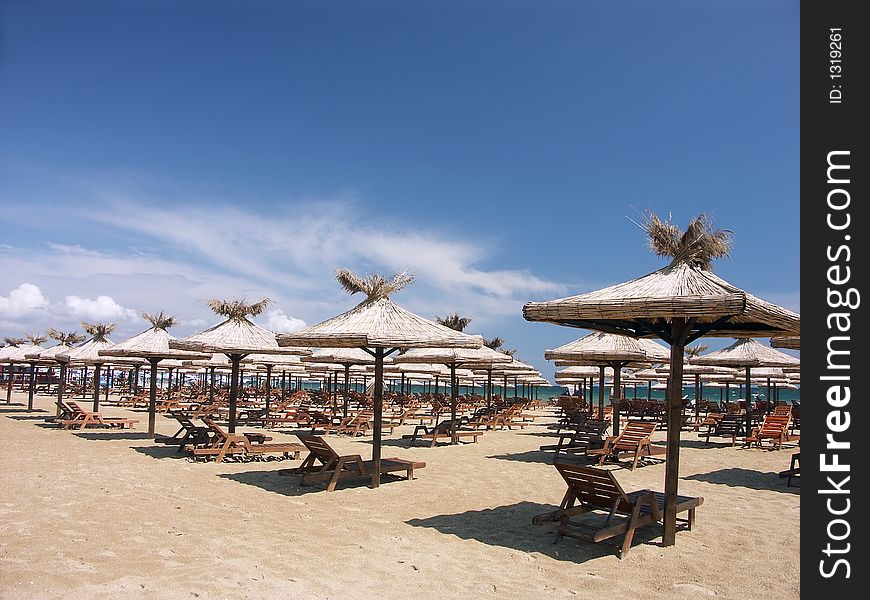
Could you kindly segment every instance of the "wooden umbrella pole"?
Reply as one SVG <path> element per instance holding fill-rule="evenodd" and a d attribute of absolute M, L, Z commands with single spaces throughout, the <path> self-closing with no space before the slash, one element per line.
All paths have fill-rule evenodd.
<path fill-rule="evenodd" d="M 101 364 L 97 363 L 94 369 L 94 384 L 93 407 L 93 412 L 99 412 L 100 394 L 100 376 Z"/>
<path fill-rule="evenodd" d="M 230 386 L 229 409 L 229 423 L 228 425 L 229 433 L 235 433 L 237 403 L 239 391 L 239 374 L 240 372 L 239 363 L 242 356 L 238 354 L 232 354 L 227 356 L 231 359 L 231 377 Z"/>
<path fill-rule="evenodd" d="M 456 363 L 452 363 L 448 365 L 451 372 L 451 445 L 456 445 L 458 441 L 456 418 L 458 386 L 458 382 L 456 378 Z"/>
<path fill-rule="evenodd" d="M 491 414 L 492 408 L 492 370 L 491 368 L 487 370 L 487 388 L 488 400 L 487 404 L 488 408 Z"/>
<path fill-rule="evenodd" d="M 751 377 L 750 373 L 751 369 L 748 365 L 745 370 L 745 383 L 746 391 L 745 395 L 746 413 L 746 436 L 750 438 L 752 430 L 752 411 L 751 384 Z"/>
<path fill-rule="evenodd" d="M 28 411 L 33 411 L 33 402 L 35 382 L 35 371 L 36 365 L 35 361 L 30 363 L 29 381 L 28 404 Z"/>
<path fill-rule="evenodd" d="M 265 424 L 265 418 L 268 418 L 270 409 L 271 391 L 271 374 L 273 365 L 267 363 L 266 368 L 265 391 L 266 397 L 265 401 L 265 405 L 264 426 Z"/>
<path fill-rule="evenodd" d="M 380 481 L 381 459 L 382 415 L 383 385 L 383 373 L 385 352 L 384 348 L 374 348 L 375 360 L 374 407 L 374 413 L 372 459 L 372 473 L 371 488 L 378 488 Z"/>
<path fill-rule="evenodd" d="M 156 357 L 149 357 L 150 368 L 149 381 L 149 390 L 148 431 L 148 437 L 153 438 L 156 431 L 156 409 L 157 387 L 157 380 L 158 364 L 161 359 Z"/>
<path fill-rule="evenodd" d="M 696 424 L 699 423 L 700 405 L 700 374 L 696 373 L 695 376 L 695 413 L 694 420 Z"/>
<path fill-rule="evenodd" d="M 670 372 L 667 407 L 668 414 L 667 431 L 667 455 L 665 481 L 665 500 L 663 546 L 670 546 L 675 544 L 676 534 L 676 510 L 679 475 L 679 447 L 681 428 L 683 363 L 683 359 L 688 331 L 686 319 L 682 317 L 673 317 L 671 327 L 672 331 L 670 365 Z"/>
<path fill-rule="evenodd" d="M 8 373 L 6 401 L 7 405 L 11 403 L 11 396 L 12 388 L 14 377 L 14 363 L 9 362 L 7 369 Z"/>
<path fill-rule="evenodd" d="M 113 382 L 112 377 L 113 371 L 110 366 L 107 371 L 107 384 L 106 388 L 104 401 L 108 404 L 109 390 Z"/>
<path fill-rule="evenodd" d="M 604 388 L 605 370 L 605 365 L 599 365 L 599 378 L 598 403 L 599 411 L 598 416 L 599 420 L 604 420 L 604 396 L 605 392 Z"/>
<path fill-rule="evenodd" d="M 56 412 L 56 416 L 59 417 L 61 416 L 61 404 L 63 399 L 63 395 L 65 390 L 65 386 L 67 374 L 67 364 L 64 362 L 60 362 L 60 374 L 58 388 L 58 403 Z"/>
<path fill-rule="evenodd" d="M 345 362 L 344 367 L 345 371 L 344 392 L 343 413 L 343 417 L 347 418 L 348 413 L 349 395 L 349 380 L 350 364 Z"/>
<path fill-rule="evenodd" d="M 621 370 L 624 363 L 620 362 L 614 362 L 610 364 L 614 371 L 614 377 L 613 388 L 614 394 L 611 400 L 613 419 L 613 435 L 618 436 L 620 432 L 620 406 L 622 398 L 621 389 Z"/>

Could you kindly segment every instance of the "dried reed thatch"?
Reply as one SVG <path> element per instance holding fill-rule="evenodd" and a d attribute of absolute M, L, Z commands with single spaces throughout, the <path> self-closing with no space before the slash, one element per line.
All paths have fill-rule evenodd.
<path fill-rule="evenodd" d="M 726 348 L 690 360 L 690 364 L 741 367 L 783 367 L 796 366 L 800 364 L 800 360 L 764 345 L 752 338 L 741 338 Z"/>
<path fill-rule="evenodd" d="M 394 363 L 435 363 L 449 365 L 460 365 L 471 368 L 489 368 L 501 366 L 513 362 L 510 356 L 483 346 L 475 349 L 463 348 L 422 348 L 410 349 L 392 358 Z"/>
<path fill-rule="evenodd" d="M 357 365 L 374 364 L 374 358 L 366 352 L 358 348 L 324 348 L 317 350 L 310 355 L 300 359 L 305 363 L 332 363 L 342 365 Z"/>
<path fill-rule="evenodd" d="M 336 269 L 336 278 L 343 288 L 351 295 L 361 292 L 366 293 L 367 299 L 371 301 L 388 298 L 391 293 L 398 291 L 414 281 L 414 275 L 405 273 L 394 274 L 390 279 L 377 274 L 368 274 L 364 277 L 357 275 L 346 269 Z"/>
<path fill-rule="evenodd" d="M 82 342 L 87 338 L 85 336 L 73 331 L 65 332 L 60 331 L 50 327 L 47 331 L 49 337 L 58 341 L 60 345 L 71 347 Z"/>
<path fill-rule="evenodd" d="M 253 353 L 266 354 L 310 354 L 310 349 L 295 347 L 279 347 L 274 333 L 250 321 L 248 316 L 257 316 L 264 311 L 270 300 L 265 298 L 255 303 L 249 303 L 243 298 L 230 301 L 213 299 L 207 302 L 209 307 L 217 314 L 226 318 L 224 321 L 206 330 L 181 339 L 169 340 L 169 348 L 173 349 L 209 353 L 219 352 L 239 356 Z"/>
<path fill-rule="evenodd" d="M 770 346 L 774 348 L 779 348 L 796 350 L 800 350 L 800 336 L 785 336 L 783 337 L 774 337 L 770 339 Z"/>
<path fill-rule="evenodd" d="M 257 316 L 261 314 L 271 301 L 269 298 L 264 298 L 255 303 L 250 303 L 244 298 L 231 300 L 211 299 L 207 301 L 207 304 L 212 311 L 218 315 L 234 320 L 243 320 L 250 316 Z"/>
<path fill-rule="evenodd" d="M 84 331 L 92 336 L 92 339 L 96 341 L 102 341 L 117 328 L 115 323 L 103 323 L 91 324 L 86 322 L 82 322 L 81 325 Z"/>
<path fill-rule="evenodd" d="M 531 321 L 542 321 L 639 337 L 658 337 L 670 342 L 670 320 L 674 318 L 688 318 L 692 332 L 685 341 L 690 342 L 703 335 L 724 337 L 798 335 L 800 328 L 800 316 L 787 309 L 764 301 L 734 286 L 710 272 L 709 263 L 714 257 L 725 255 L 730 248 L 730 232 L 712 231 L 708 217 L 702 215 L 691 222 L 686 232 L 677 236 L 673 227 L 650 213 L 643 228 L 648 231 L 654 252 L 674 258 L 669 265 L 642 277 L 585 294 L 544 302 L 528 302 L 523 309 L 524 318 Z"/>
<path fill-rule="evenodd" d="M 26 334 L 25 337 L 26 341 L 31 345 L 36 346 L 40 346 L 48 340 L 48 336 L 42 335 L 30 334 Z"/>
<path fill-rule="evenodd" d="M 733 233 L 729 230 L 714 230 L 710 216 L 703 213 L 691 220 L 684 231 L 672 223 L 670 214 L 666 221 L 650 211 L 643 213 L 642 223 L 638 225 L 647 233 L 649 248 L 656 255 L 670 258 L 675 262 L 685 262 L 706 270 L 712 270 L 712 259 L 729 256 L 731 250 Z"/>
<path fill-rule="evenodd" d="M 293 332 L 278 334 L 278 341 L 281 346 L 314 346 L 324 348 L 356 347 L 363 348 L 457 347 L 478 348 L 483 344 L 482 338 L 461 333 L 412 313 L 396 305 L 387 296 L 400 289 L 412 281 L 412 276 L 401 274 L 388 279 L 374 274 L 363 278 L 341 268 L 337 272 L 337 279 L 349 293 L 366 292 L 367 298 L 349 311 L 320 323 Z"/>
<path fill-rule="evenodd" d="M 150 323 L 151 327 L 136 335 L 110 347 L 98 351 L 101 356 L 114 357 L 131 357 L 146 358 L 153 362 L 165 359 L 186 360 L 206 360 L 210 357 L 208 353 L 195 352 L 170 348 L 169 343 L 175 338 L 166 331 L 176 323 L 175 317 L 166 314 L 162 311 L 156 315 L 142 312 L 142 318 Z M 171 364 L 164 361 L 161 366 L 167 367 Z"/>
<path fill-rule="evenodd" d="M 162 309 L 157 315 L 153 315 L 144 311 L 141 316 L 145 320 L 151 323 L 153 329 L 167 330 L 177 324 L 176 317 L 169 315 L 165 315 Z"/>
<path fill-rule="evenodd" d="M 621 335 L 606 333 L 592 333 L 588 335 L 557 348 L 545 351 L 544 355 L 545 359 L 569 362 L 576 364 L 608 364 L 617 362 L 644 363 L 655 363 L 669 360 L 669 353 L 666 348 L 650 340 L 640 340 Z"/>

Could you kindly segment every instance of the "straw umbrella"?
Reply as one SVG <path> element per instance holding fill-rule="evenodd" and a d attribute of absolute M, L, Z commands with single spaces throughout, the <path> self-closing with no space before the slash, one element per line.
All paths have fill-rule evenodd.
<path fill-rule="evenodd" d="M 602 370 L 606 366 L 612 367 L 614 374 L 614 390 L 617 401 L 613 402 L 613 434 L 619 436 L 619 401 L 621 397 L 621 372 L 624 367 L 630 364 L 663 362 L 669 359 L 669 355 L 665 348 L 650 340 L 640 340 L 610 333 L 595 332 L 557 348 L 545 351 L 544 356 L 546 360 L 555 360 L 577 364 L 589 364 L 598 365 Z M 599 414 L 603 414 L 604 392 L 602 385 L 599 390 Z"/>
<path fill-rule="evenodd" d="M 93 324 L 82 322 L 81 325 L 84 331 L 92 336 L 89 340 L 77 347 L 60 352 L 56 355 L 57 359 L 65 361 L 70 364 L 94 365 L 94 385 L 93 408 L 94 413 L 99 410 L 100 377 L 101 366 L 110 361 L 105 357 L 100 355 L 99 351 L 111 347 L 114 343 L 107 336 L 115 330 L 115 323 L 101 323 Z"/>
<path fill-rule="evenodd" d="M 85 340 L 85 336 L 79 334 L 75 332 L 63 332 L 50 328 L 46 331 L 49 337 L 60 342 L 54 346 L 35 353 L 28 353 L 25 358 L 33 359 L 50 364 L 55 364 L 59 365 L 59 378 L 57 394 L 58 401 L 56 415 L 60 417 L 61 411 L 61 407 L 60 402 L 63 398 L 65 388 L 67 373 L 67 362 L 56 358 L 58 354 L 66 351 L 74 347 Z"/>
<path fill-rule="evenodd" d="M 770 346 L 774 348 L 779 348 L 796 350 L 800 350 L 800 336 L 784 336 L 782 337 L 772 337 L 770 340 Z"/>
<path fill-rule="evenodd" d="M 397 306 L 389 299 L 389 295 L 412 282 L 413 276 L 402 274 L 387 279 L 379 275 L 373 275 L 363 278 L 341 268 L 337 273 L 337 278 L 346 291 L 352 294 L 361 292 L 366 294 L 366 299 L 349 311 L 321 323 L 294 332 L 278 335 L 278 341 L 282 346 L 295 345 L 309 345 L 323 348 L 344 347 L 359 347 L 375 358 L 373 452 L 372 487 L 379 487 L 380 477 L 384 358 L 403 348 L 424 347 L 459 347 L 476 348 L 482 346 L 483 341 L 480 336 L 471 336 L 440 325 Z"/>
<path fill-rule="evenodd" d="M 3 360 L 9 364 L 11 369 L 15 363 L 24 362 L 29 363 L 29 378 L 28 411 L 32 411 L 35 381 L 35 369 L 39 359 L 31 358 L 27 358 L 27 354 L 36 354 L 44 350 L 41 344 L 47 340 L 47 336 L 25 335 L 27 343 L 18 344 L 12 350 L 5 354 L 5 358 Z M 7 405 L 11 398 L 11 380 L 10 383 L 7 402 Z"/>
<path fill-rule="evenodd" d="M 307 357 L 303 357 L 302 361 L 305 363 L 331 363 L 341 365 L 344 370 L 344 390 L 343 417 L 346 418 L 348 414 L 348 402 L 349 380 L 351 367 L 359 365 L 374 365 L 375 359 L 366 352 L 358 348 L 322 348 L 317 350 Z"/>
<path fill-rule="evenodd" d="M 20 346 L 24 344 L 25 340 L 22 338 L 13 338 L 7 337 L 3 339 L 6 345 L 0 349 L 0 362 L 5 362 L 7 357 L 8 357 L 15 353 Z M 9 362 L 6 368 L 8 384 L 7 389 L 6 404 L 11 404 L 11 396 L 14 373 L 14 362 Z"/>
<path fill-rule="evenodd" d="M 226 354 L 231 363 L 231 370 L 229 420 L 229 431 L 234 434 L 236 423 L 236 411 L 239 389 L 239 369 L 241 359 L 250 354 L 310 354 L 310 349 L 295 347 L 279 347 L 274 333 L 255 324 L 246 317 L 260 315 L 271 300 L 265 298 L 260 301 L 252 304 L 243 299 L 228 301 L 214 299 L 208 301 L 208 305 L 217 315 L 227 317 L 224 321 L 204 331 L 179 340 L 170 340 L 169 347 L 175 349 Z"/>
<path fill-rule="evenodd" d="M 164 314 L 162 310 L 156 316 L 143 311 L 142 318 L 150 323 L 151 327 L 140 333 L 109 348 L 99 350 L 98 355 L 108 357 L 133 357 L 146 359 L 150 366 L 150 383 L 148 437 L 154 437 L 156 429 L 156 408 L 157 374 L 158 365 L 163 359 L 186 360 L 208 359 L 209 355 L 201 353 L 173 349 L 169 348 L 169 342 L 175 338 L 166 331 L 177 323 L 175 317 Z"/>
<path fill-rule="evenodd" d="M 729 346 L 721 350 L 691 359 L 691 363 L 701 365 L 710 365 L 739 367 L 745 369 L 746 402 L 746 432 L 747 436 L 751 435 L 752 425 L 751 388 L 751 373 L 752 367 L 782 367 L 795 366 L 800 364 L 799 360 L 760 343 L 752 338 L 740 338 Z"/>
<path fill-rule="evenodd" d="M 658 337 L 671 345 L 671 373 L 668 397 L 668 445 L 665 484 L 664 546 L 674 545 L 676 530 L 676 508 L 679 474 L 679 452 L 682 368 L 685 346 L 703 336 L 735 337 L 748 335 L 760 337 L 800 335 L 800 317 L 796 313 L 762 300 L 736 287 L 709 271 L 713 259 L 730 252 L 730 232 L 712 231 L 709 219 L 704 215 L 692 220 L 685 232 L 650 213 L 644 225 L 654 253 L 672 258 L 670 264 L 645 276 L 585 294 L 544 302 L 529 302 L 522 308 L 526 320 L 549 322 L 567 326 L 624 334 L 636 337 Z"/>
<path fill-rule="evenodd" d="M 450 369 L 451 383 L 451 444 L 455 446 L 458 442 L 456 415 L 458 389 L 456 371 L 458 367 L 476 367 L 487 370 L 488 376 L 488 382 L 491 386 L 491 377 L 492 369 L 496 366 L 513 362 L 512 357 L 484 346 L 475 349 L 450 347 L 436 348 L 419 348 L 408 350 L 393 358 L 394 363 L 436 363 L 445 365 Z M 488 405 L 491 407 L 491 393 Z"/>

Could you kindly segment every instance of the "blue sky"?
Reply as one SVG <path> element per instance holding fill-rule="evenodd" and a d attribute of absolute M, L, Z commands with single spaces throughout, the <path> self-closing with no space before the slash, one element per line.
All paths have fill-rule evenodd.
<path fill-rule="evenodd" d="M 276 300 L 264 324 L 286 328 L 325 319 L 355 304 L 332 280 L 331 270 L 342 265 L 361 271 L 414 270 L 419 281 L 393 299 L 426 317 L 456 311 L 475 317 L 471 329 L 489 337 L 501 334 L 523 359 L 553 373 L 541 353 L 584 332 L 522 320 L 522 302 L 578 293 L 644 274 L 664 264 L 646 250 L 643 233 L 628 219 L 644 208 L 672 216 L 681 225 L 701 211 L 713 214 L 715 225 L 735 231 L 733 256 L 717 262 L 716 273 L 757 295 L 799 311 L 799 3 L 738 1 L 709 2 L 76 2 L 5 2 L 0 7 L 0 265 L 0 336 L 53 327 L 72 327 L 83 318 L 118 321 L 117 340 L 144 328 L 137 311 L 165 309 L 181 317 L 180 336 L 215 322 L 202 300 L 215 296 L 268 296 Z"/>

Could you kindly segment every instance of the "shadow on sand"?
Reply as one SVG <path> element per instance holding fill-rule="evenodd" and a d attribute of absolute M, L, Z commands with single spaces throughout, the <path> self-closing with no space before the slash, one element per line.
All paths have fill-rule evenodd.
<path fill-rule="evenodd" d="M 556 506 L 530 502 L 520 502 L 491 509 L 474 510 L 456 514 L 440 515 L 423 519 L 412 519 L 405 522 L 411 526 L 433 528 L 444 534 L 454 535 L 462 539 L 478 541 L 488 545 L 505 547 L 529 553 L 536 552 L 554 559 L 580 563 L 611 554 L 616 560 L 616 552 L 613 546 L 604 543 L 592 544 L 564 537 L 559 543 L 554 543 L 558 523 L 553 523 L 537 526 L 532 524 L 533 517 L 556 510 Z M 647 543 L 662 535 L 661 526 L 650 526 L 637 530 L 632 546 Z M 610 542 L 621 543 L 622 536 L 618 536 Z M 595 514 L 586 516 L 595 518 Z"/>
<path fill-rule="evenodd" d="M 792 494 L 799 494 L 799 488 L 786 486 L 786 479 L 779 477 L 777 473 L 771 472 L 763 472 L 735 467 L 687 476 L 684 479 L 734 487 L 741 487 L 758 490 L 767 490 Z"/>
<path fill-rule="evenodd" d="M 301 478 L 292 474 L 280 475 L 278 470 L 266 470 L 264 471 L 251 471 L 236 473 L 228 473 L 218 474 L 220 478 L 230 480 L 260 488 L 266 491 L 287 496 L 298 496 L 310 493 L 326 493 L 326 482 L 312 484 L 304 486 L 299 485 Z M 336 487 L 336 492 L 346 489 L 368 487 L 371 477 L 365 476 L 342 479 Z M 408 484 L 404 477 L 391 474 L 386 474 L 381 476 L 381 484 L 402 483 Z"/>
<path fill-rule="evenodd" d="M 73 430 L 74 435 L 83 439 L 94 441 L 109 440 L 149 440 L 148 432 L 141 432 L 121 430 L 116 428 L 106 428 L 97 430 L 79 431 Z"/>

